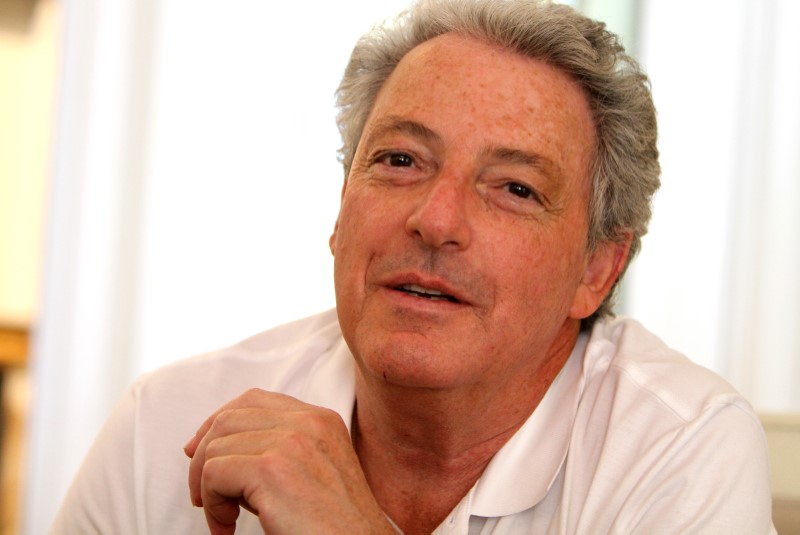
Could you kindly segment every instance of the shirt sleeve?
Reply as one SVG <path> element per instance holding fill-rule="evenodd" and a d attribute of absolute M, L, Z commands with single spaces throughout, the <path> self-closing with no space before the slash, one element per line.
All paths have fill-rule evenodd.
<path fill-rule="evenodd" d="M 130 390 L 119 403 L 97 437 L 65 497 L 51 530 L 52 535 L 93 534 L 116 534 L 121 535 L 141 533 L 137 521 L 134 482 L 134 437 L 136 406 L 134 391 Z"/>
<path fill-rule="evenodd" d="M 771 499 L 766 440 L 761 426 L 755 415 L 744 401 L 708 407 L 705 413 L 672 438 L 670 446 L 662 451 L 660 460 L 654 464 L 646 485 L 637 496 L 639 514 L 629 517 L 632 523 L 625 532 L 640 534 L 671 534 L 675 533 L 712 534 L 722 533 L 747 535 L 776 533 L 771 518 Z"/>

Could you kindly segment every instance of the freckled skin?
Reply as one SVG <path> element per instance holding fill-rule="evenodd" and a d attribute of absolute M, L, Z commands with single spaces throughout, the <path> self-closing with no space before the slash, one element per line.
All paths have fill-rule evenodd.
<path fill-rule="evenodd" d="M 561 338 L 576 336 L 576 321 L 588 311 L 572 310 L 588 261 L 586 245 L 589 163 L 595 141 L 594 128 L 584 94 L 568 76 L 544 63 L 460 36 L 446 35 L 420 45 L 406 56 L 382 89 L 365 128 L 345 190 L 336 232 L 332 238 L 338 306 L 343 332 L 363 372 L 411 387 L 472 390 L 532 380 L 550 355 L 550 347 L 566 345 Z M 553 203 L 545 210 L 513 213 L 482 195 L 481 176 L 493 163 L 476 155 L 495 144 L 546 155 L 560 173 L 540 183 Z M 377 121 L 388 114 L 419 122 L 440 135 L 441 143 L 435 148 L 426 147 L 433 170 L 414 187 L 390 187 L 380 181 L 381 169 L 368 159 L 374 145 L 404 146 L 405 139 L 372 138 L 371 130 Z M 474 306 L 441 314 L 424 314 L 388 302 L 381 287 L 381 277 L 393 271 L 420 271 L 450 281 L 474 298 Z"/>

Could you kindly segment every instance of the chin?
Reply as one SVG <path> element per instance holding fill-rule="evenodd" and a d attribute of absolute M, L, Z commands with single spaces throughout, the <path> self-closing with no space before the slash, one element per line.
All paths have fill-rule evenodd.
<path fill-rule="evenodd" d="M 362 371 L 373 379 L 397 387 L 442 390 L 456 388 L 465 381 L 466 370 L 462 359 L 454 363 L 452 355 L 464 354 L 458 351 L 445 355 L 435 351 L 428 347 L 408 343 L 387 341 L 378 347 L 366 348 L 357 359 Z"/>

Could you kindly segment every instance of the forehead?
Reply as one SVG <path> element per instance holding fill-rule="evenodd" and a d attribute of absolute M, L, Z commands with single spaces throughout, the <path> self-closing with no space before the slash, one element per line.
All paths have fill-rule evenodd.
<path fill-rule="evenodd" d="M 571 173 L 587 176 L 595 145 L 595 128 L 587 98 L 579 84 L 566 73 L 543 61 L 466 36 L 450 33 L 429 40 L 411 50 L 401 61 L 382 87 L 365 126 L 364 137 L 369 136 L 370 130 L 385 121 L 387 116 L 398 117 L 423 124 L 446 140 L 477 145 L 494 145 L 540 152 Z"/>

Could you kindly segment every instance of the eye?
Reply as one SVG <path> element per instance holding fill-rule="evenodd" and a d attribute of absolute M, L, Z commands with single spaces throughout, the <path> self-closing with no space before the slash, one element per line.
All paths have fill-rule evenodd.
<path fill-rule="evenodd" d="M 533 199 L 538 201 L 539 198 L 535 191 L 528 187 L 522 184 L 512 182 L 505 185 L 505 187 L 509 193 L 523 199 Z"/>
<path fill-rule="evenodd" d="M 390 152 L 382 155 L 378 160 L 385 164 L 394 167 L 410 167 L 414 165 L 414 161 L 412 157 L 406 153 L 398 152 Z"/>

